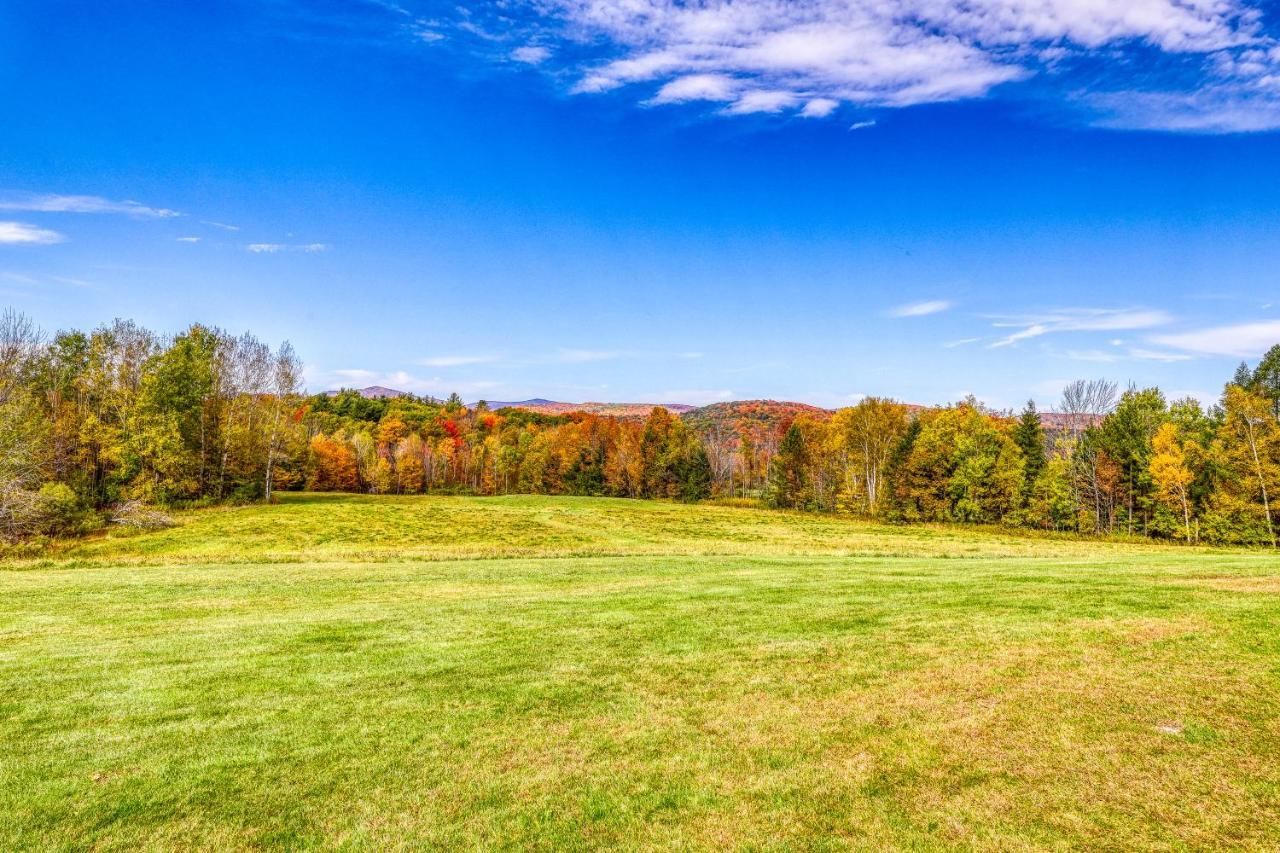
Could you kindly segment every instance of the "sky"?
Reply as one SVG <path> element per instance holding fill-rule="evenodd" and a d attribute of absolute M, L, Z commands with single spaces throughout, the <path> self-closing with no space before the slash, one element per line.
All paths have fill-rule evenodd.
<path fill-rule="evenodd" d="M 268 0 L 166 4 L 7 0 L 0 8 L 0 301 L 50 330 L 93 327 L 121 316 L 168 334 L 197 322 L 296 346 L 311 390 L 374 384 L 464 399 L 704 403 L 768 397 L 839 407 L 871 394 L 932 405 L 974 394 L 995 408 L 1054 405 L 1066 380 L 1101 377 L 1214 400 L 1238 363 L 1280 341 L 1280 7 L 1246 0 L 742 0 L 732 3 L 583 0 L 451 4 L 397 0 Z"/>

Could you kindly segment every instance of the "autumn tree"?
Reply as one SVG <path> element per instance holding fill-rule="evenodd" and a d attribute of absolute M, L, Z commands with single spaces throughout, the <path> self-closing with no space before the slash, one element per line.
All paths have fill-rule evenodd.
<path fill-rule="evenodd" d="M 904 405 L 884 398 L 867 397 L 854 406 L 838 410 L 832 418 L 831 429 L 839 437 L 842 450 L 847 454 L 847 489 L 857 509 L 868 514 L 875 513 L 881 501 L 884 470 L 895 447 L 907 430 L 908 410 Z"/>
<path fill-rule="evenodd" d="M 1183 522 L 1185 539 L 1189 544 L 1192 540 L 1191 515 L 1189 489 L 1195 478 L 1187 463 L 1187 454 L 1179 438 L 1177 426 L 1171 422 L 1164 422 L 1157 430 L 1152 440 L 1152 452 L 1149 465 L 1151 478 L 1154 484 L 1158 502 L 1179 509 Z"/>
<path fill-rule="evenodd" d="M 1278 544 L 1271 502 L 1280 491 L 1280 426 L 1271 413 L 1270 399 L 1233 385 L 1227 387 L 1223 398 L 1224 422 L 1214 446 L 1222 472 L 1217 484 L 1213 515 L 1205 520 L 1214 538 L 1225 541 L 1266 541 L 1274 547 Z"/>
<path fill-rule="evenodd" d="M 313 437 L 310 442 L 311 462 L 307 486 L 311 491 L 357 491 L 359 487 L 359 478 L 355 453 L 345 441 L 321 434 Z"/>

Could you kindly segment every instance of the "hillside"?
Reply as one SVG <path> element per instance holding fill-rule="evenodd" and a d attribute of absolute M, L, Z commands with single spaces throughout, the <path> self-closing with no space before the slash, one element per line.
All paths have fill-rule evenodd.
<path fill-rule="evenodd" d="M 711 404 L 685 413 L 681 417 L 700 435 L 705 437 L 717 434 L 735 436 L 739 439 L 748 435 L 757 446 L 771 445 L 798 415 L 803 414 L 824 420 L 833 414 L 830 410 L 799 402 L 766 400 L 747 400 Z"/>
<path fill-rule="evenodd" d="M 821 419 L 829 418 L 834 411 L 800 402 L 767 400 L 745 400 L 716 403 L 700 407 L 677 403 L 562 402 L 543 398 L 532 398 L 519 401 L 484 401 L 488 408 L 494 411 L 505 408 L 521 409 L 548 415 L 561 415 L 576 412 L 626 419 L 643 419 L 657 406 L 680 416 L 700 435 L 705 437 L 717 433 L 736 436 L 750 435 L 757 445 L 768 445 L 777 439 L 795 417 L 802 413 Z M 1050 443 L 1066 432 L 1074 416 L 1042 410 L 1040 417 Z M 382 386 L 369 386 L 355 391 L 362 397 L 369 399 L 385 399 L 413 396 L 406 392 Z M 1101 422 L 1102 416 L 1075 416 L 1082 426 Z M 915 404 L 904 404 L 914 413 L 927 407 Z M 340 391 L 328 391 L 328 396 L 336 396 Z M 1007 417 L 1017 417 L 1017 412 L 1008 412 Z M 473 409 L 479 402 L 469 404 Z"/>

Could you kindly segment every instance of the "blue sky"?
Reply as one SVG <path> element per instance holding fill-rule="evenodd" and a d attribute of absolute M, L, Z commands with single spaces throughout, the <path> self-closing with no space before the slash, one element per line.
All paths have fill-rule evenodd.
<path fill-rule="evenodd" d="M 93 326 L 121 315 L 167 332 L 197 321 L 296 345 L 312 389 L 376 383 L 468 398 L 703 402 L 771 396 L 836 406 L 868 393 L 939 404 L 971 392 L 997 407 L 1053 403 L 1066 379 L 1102 376 L 1212 399 L 1241 357 L 1254 358 L 1280 335 L 1280 24 L 1265 6 L 1234 0 L 976 0 L 962 7 L 937 0 L 690 4 L 611 0 L 454 5 L 406 2 L 104 4 L 12 1 L 0 7 L 0 301 L 50 329 Z"/>

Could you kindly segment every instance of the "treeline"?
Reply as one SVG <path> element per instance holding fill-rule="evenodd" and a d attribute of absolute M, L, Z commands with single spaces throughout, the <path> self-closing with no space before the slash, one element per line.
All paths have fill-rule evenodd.
<path fill-rule="evenodd" d="M 0 534 L 8 538 L 86 531 L 110 522 L 143 523 L 146 507 L 266 500 L 278 489 L 377 493 L 564 494 L 696 500 L 714 496 L 744 496 L 776 507 L 880 517 L 889 520 L 1004 524 L 1088 533 L 1118 533 L 1219 543 L 1276 544 L 1273 502 L 1280 491 L 1280 345 L 1253 368 L 1242 364 L 1217 405 L 1207 408 L 1190 399 L 1170 402 L 1156 389 L 1119 390 L 1105 381 L 1071 383 L 1053 416 L 1042 416 L 1030 405 L 1018 416 L 990 411 L 971 399 L 949 407 L 923 409 L 873 397 L 832 414 L 800 407 L 768 428 L 755 421 L 738 427 L 682 419 L 658 407 L 643 421 L 580 413 L 553 415 L 422 398 L 368 399 L 353 391 L 304 397 L 300 388 L 301 367 L 288 343 L 274 350 L 247 334 L 237 337 L 199 325 L 166 339 L 122 320 L 88 333 L 63 331 L 47 339 L 12 311 L 0 319 Z"/>
<path fill-rule="evenodd" d="M 308 489 L 409 494 L 432 492 L 483 494 L 523 493 L 593 495 L 695 501 L 712 495 L 713 475 L 704 444 L 684 422 L 663 408 L 656 408 L 644 422 L 589 414 L 545 415 L 518 409 L 491 411 L 482 403 L 468 410 L 455 395 L 447 402 L 416 398 L 366 399 L 353 390 L 333 395 L 319 395 L 306 400 L 300 419 L 310 437 L 306 485 Z"/>
<path fill-rule="evenodd" d="M 770 464 L 764 497 L 771 506 L 877 515 L 888 520 L 1000 524 L 1095 534 L 1123 533 L 1198 542 L 1276 545 L 1275 499 L 1280 485 L 1280 346 L 1273 348 L 1256 371 L 1239 371 L 1218 405 L 1205 410 L 1194 398 L 1169 403 L 1158 389 L 1130 389 L 1117 396 L 1116 385 L 1102 381 L 1073 383 L 1067 387 L 1054 430 L 1048 432 L 1032 403 L 1017 418 L 988 411 L 972 399 L 950 407 L 912 411 L 892 401 L 869 399 L 826 420 L 800 416 L 788 427 Z"/>

